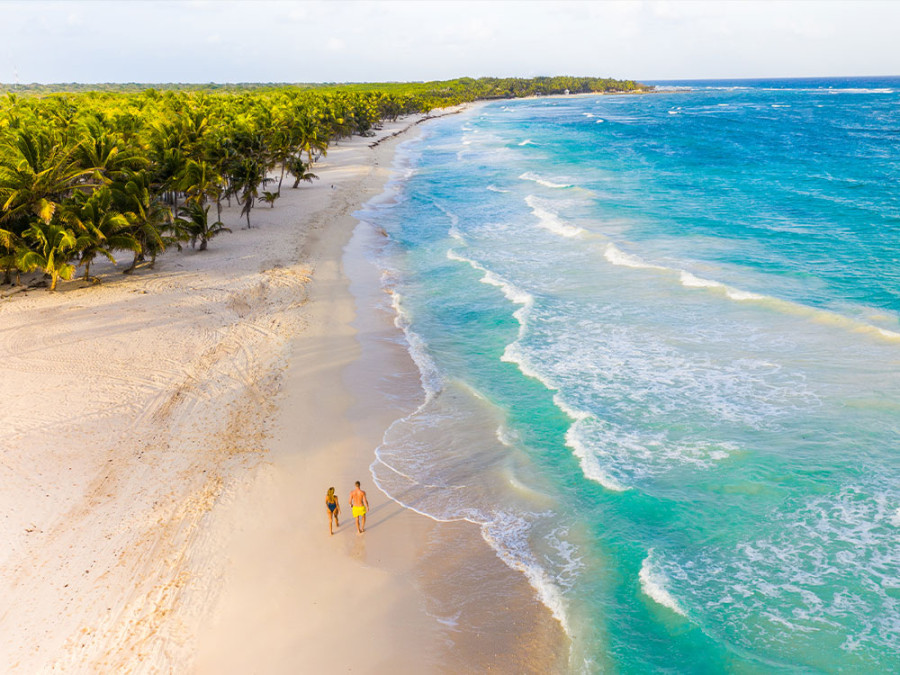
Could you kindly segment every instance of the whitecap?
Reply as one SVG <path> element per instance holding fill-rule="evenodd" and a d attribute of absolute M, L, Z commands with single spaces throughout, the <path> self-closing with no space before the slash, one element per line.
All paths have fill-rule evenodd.
<path fill-rule="evenodd" d="M 533 172 L 525 172 L 518 177 L 523 180 L 527 180 L 535 182 L 545 187 L 555 189 L 564 189 L 573 187 L 573 184 L 564 183 L 560 183 L 548 180 Z"/>
<path fill-rule="evenodd" d="M 523 375 L 539 381 L 550 389 L 552 389 L 552 387 L 531 364 L 520 348 L 517 340 L 505 347 L 504 351 L 500 358 L 501 361 L 514 364 L 519 368 Z M 520 339 L 523 332 L 520 327 Z"/>
<path fill-rule="evenodd" d="M 709 280 L 697 277 L 690 273 L 685 271 L 681 271 L 680 276 L 680 280 L 683 286 L 687 287 L 706 288 L 725 288 L 725 285 L 719 282 Z"/>
<path fill-rule="evenodd" d="M 442 379 L 435 363 L 429 354 L 425 340 L 411 329 L 411 323 L 409 315 L 403 306 L 402 296 L 394 290 L 389 290 L 391 298 L 391 305 L 396 314 L 394 322 L 395 326 L 403 332 L 408 346 L 408 350 L 414 362 L 419 370 L 421 383 L 426 394 L 426 401 L 432 398 L 441 390 Z"/>
<path fill-rule="evenodd" d="M 807 496 L 801 500 L 790 499 L 768 517 L 761 530 L 735 546 L 711 547 L 677 562 L 666 561 L 665 570 L 691 598 L 691 604 L 722 614 L 748 627 L 743 644 L 766 638 L 790 625 L 798 645 L 806 642 L 805 648 L 812 647 L 823 626 L 835 626 L 847 633 L 842 649 L 863 647 L 894 650 L 900 649 L 900 607 L 891 596 L 900 585 L 900 553 L 896 545 L 897 533 L 888 524 L 900 528 L 900 495 L 891 479 L 877 479 L 866 485 L 844 485 L 837 494 Z M 773 626 L 760 625 L 754 618 L 764 616 Z"/>
<path fill-rule="evenodd" d="M 622 484 L 602 468 L 597 457 L 580 439 L 577 428 L 578 421 L 567 430 L 565 437 L 565 443 L 579 460 L 583 475 L 587 478 L 599 484 L 608 490 L 615 492 L 624 492 L 631 488 Z"/>
<path fill-rule="evenodd" d="M 653 549 L 650 549 L 647 556 L 642 563 L 639 575 L 640 585 L 643 592 L 654 601 L 682 616 L 687 616 L 676 600 L 667 589 L 668 579 L 662 572 L 656 569 L 653 564 Z"/>
<path fill-rule="evenodd" d="M 760 300 L 766 297 L 752 292 L 732 288 L 720 282 L 699 277 L 680 269 L 679 279 L 682 285 L 687 288 L 708 288 L 722 290 L 731 300 L 741 301 Z"/>
<path fill-rule="evenodd" d="M 639 269 L 645 269 L 666 270 L 667 268 L 648 263 L 636 255 L 626 253 L 610 242 L 605 248 L 604 256 L 608 262 L 614 265 Z"/>
<path fill-rule="evenodd" d="M 513 569 L 518 570 L 524 574 L 542 602 L 548 608 L 567 634 L 571 636 L 565 600 L 560 588 L 541 565 L 536 560 L 527 543 L 528 523 L 521 518 L 504 513 L 497 515 L 493 521 L 482 525 L 482 536 L 494 549 L 503 562 Z"/>
<path fill-rule="evenodd" d="M 564 223 L 557 214 L 551 212 L 541 206 L 538 199 L 532 195 L 528 195 L 525 200 L 526 204 L 531 208 L 532 212 L 538 219 L 539 226 L 558 235 L 569 238 L 577 237 L 587 233 L 582 228 Z"/>
<path fill-rule="evenodd" d="M 479 280 L 483 283 L 500 288 L 506 298 L 513 303 L 529 307 L 533 305 L 534 301 L 534 297 L 530 294 L 518 288 L 493 272 L 487 270 L 479 265 L 477 266 L 484 271 L 484 276 Z"/>
<path fill-rule="evenodd" d="M 554 395 L 554 402 L 557 407 L 574 421 L 578 422 L 592 417 L 591 413 L 578 409 L 565 402 L 559 394 Z M 555 390 L 557 387 L 550 387 Z"/>
<path fill-rule="evenodd" d="M 766 296 L 751 292 L 739 290 L 734 288 L 726 287 L 726 296 L 737 301 L 756 301 L 765 300 Z"/>
<path fill-rule="evenodd" d="M 482 272 L 481 282 L 490 285 L 500 288 L 506 298 L 516 304 L 523 305 L 524 308 L 530 308 L 534 302 L 534 297 L 530 294 L 518 288 L 495 273 L 489 270 L 476 261 L 466 257 L 451 249 L 445 254 L 448 259 L 469 264 L 472 268 Z"/>
<path fill-rule="evenodd" d="M 789 314 L 808 317 L 812 321 L 821 324 L 839 326 L 848 330 L 892 341 L 900 341 L 900 333 L 873 325 L 860 320 L 831 311 L 807 306 L 800 303 L 734 288 L 723 283 L 698 277 L 686 271 L 648 263 L 640 257 L 623 251 L 610 242 L 604 250 L 604 258 L 613 265 L 638 269 L 647 269 L 678 274 L 680 284 L 688 288 L 709 288 L 723 291 L 725 296 L 733 301 L 746 302 L 750 301 L 762 303 L 779 311 Z"/>

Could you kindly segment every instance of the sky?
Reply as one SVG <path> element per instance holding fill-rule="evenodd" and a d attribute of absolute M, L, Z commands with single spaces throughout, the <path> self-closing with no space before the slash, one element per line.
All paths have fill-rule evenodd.
<path fill-rule="evenodd" d="M 0 0 L 0 82 L 354 82 L 426 80 L 489 76 L 585 75 L 645 81 L 672 79 L 900 75 L 900 2 L 890 1 L 644 1 L 404 1 L 400 2 L 354 1 L 89 1 L 18 2 Z"/>

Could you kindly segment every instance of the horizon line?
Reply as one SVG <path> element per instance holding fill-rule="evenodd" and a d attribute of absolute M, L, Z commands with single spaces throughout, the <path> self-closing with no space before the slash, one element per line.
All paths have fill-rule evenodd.
<path fill-rule="evenodd" d="M 468 78 L 477 80 L 485 78 L 500 79 L 525 79 L 532 80 L 541 77 L 588 77 L 600 79 L 629 80 L 638 83 L 652 82 L 723 81 L 788 80 L 845 79 L 877 79 L 900 78 L 900 74 L 874 75 L 859 75 L 759 76 L 721 77 L 620 78 L 585 75 L 540 75 L 531 77 L 519 76 L 498 76 L 488 75 L 476 77 L 464 76 L 442 80 L 357 80 L 335 81 L 237 81 L 136 81 L 64 81 L 0 82 L 0 86 L 18 86 L 23 87 L 39 85 L 46 86 L 77 85 L 143 85 L 224 86 L 247 85 L 289 86 L 332 85 L 423 84 L 430 82 L 445 82 Z"/>

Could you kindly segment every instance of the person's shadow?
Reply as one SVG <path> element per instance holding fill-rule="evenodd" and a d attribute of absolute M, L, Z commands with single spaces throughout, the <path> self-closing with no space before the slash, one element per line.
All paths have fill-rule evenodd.
<path fill-rule="evenodd" d="M 391 500 L 378 507 L 370 509 L 367 516 L 366 532 L 375 529 L 408 509 L 404 506 L 397 502 Z M 375 522 L 371 524 L 371 515 L 376 512 L 380 514 L 384 513 L 383 517 L 381 517 Z M 415 508 L 416 502 L 421 501 L 418 499 L 410 502 L 403 500 L 409 507 Z"/>

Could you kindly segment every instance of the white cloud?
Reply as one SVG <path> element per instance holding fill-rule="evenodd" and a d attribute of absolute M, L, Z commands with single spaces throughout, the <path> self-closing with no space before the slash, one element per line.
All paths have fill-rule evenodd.
<path fill-rule="evenodd" d="M 326 43 L 326 49 L 330 51 L 340 51 L 344 50 L 346 46 L 345 42 L 341 39 L 336 37 L 329 37 Z"/>

